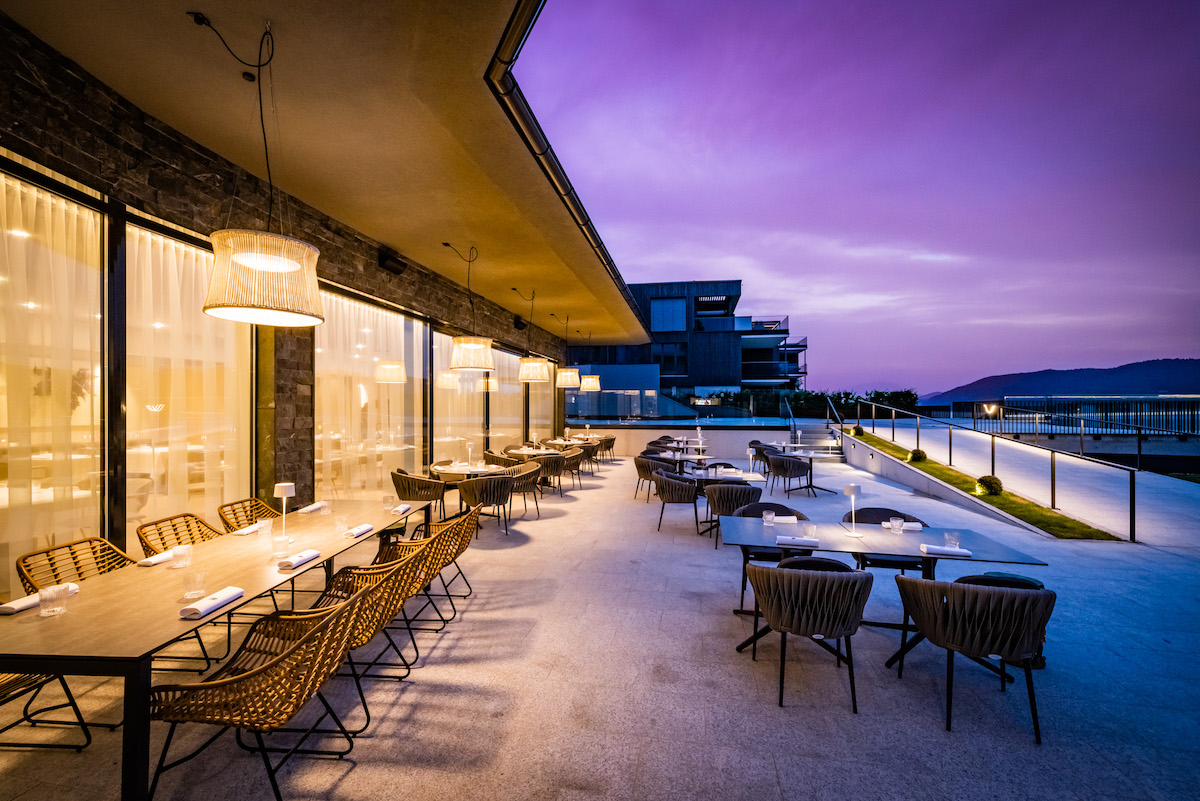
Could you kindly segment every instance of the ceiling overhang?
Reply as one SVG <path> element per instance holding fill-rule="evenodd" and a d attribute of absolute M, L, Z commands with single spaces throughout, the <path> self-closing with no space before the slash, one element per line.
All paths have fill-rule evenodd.
<path fill-rule="evenodd" d="M 556 332 L 552 311 L 593 335 L 596 344 L 648 342 L 646 330 L 623 282 L 547 145 L 539 152 L 537 121 L 518 118 L 523 99 L 508 70 L 541 5 L 540 0 L 223 0 L 132 2 L 125 0 L 0 0 L 0 9 L 149 114 L 252 173 L 266 178 L 254 86 L 210 30 L 194 25 L 185 11 L 202 11 L 241 57 L 251 61 L 269 19 L 277 50 L 263 87 L 268 104 L 268 128 L 274 181 L 281 190 L 455 282 L 466 284 L 466 264 L 441 243 L 480 249 L 471 278 L 472 290 L 516 314 L 528 314 L 528 306 L 511 289 L 538 290 L 535 324 Z"/>

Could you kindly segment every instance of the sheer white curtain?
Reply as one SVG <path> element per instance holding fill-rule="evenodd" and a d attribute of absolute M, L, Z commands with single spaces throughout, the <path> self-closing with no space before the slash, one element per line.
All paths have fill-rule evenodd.
<path fill-rule="evenodd" d="M 531 439 L 535 435 L 540 439 L 550 437 L 554 432 L 554 412 L 556 391 L 553 381 L 542 383 L 531 383 L 527 384 L 529 391 L 529 431 Z M 553 365 L 550 374 L 554 375 Z"/>
<path fill-rule="evenodd" d="M 321 298 L 327 321 L 315 329 L 315 460 L 316 485 L 318 497 L 377 498 L 395 495 L 390 473 L 398 468 L 411 472 L 421 472 L 425 450 L 425 388 L 428 377 L 427 354 L 428 326 L 396 312 L 324 291 Z"/>
<path fill-rule="evenodd" d="M 489 442 L 492 449 L 500 451 L 507 445 L 519 444 L 523 441 L 524 385 L 517 380 L 520 365 L 519 356 L 493 349 L 493 359 L 496 370 L 489 375 L 498 380 L 489 393 L 488 415 L 489 419 Z"/>
<path fill-rule="evenodd" d="M 467 458 L 467 443 L 472 445 L 472 460 L 482 459 L 484 419 L 484 392 L 478 390 L 480 380 L 488 375 L 483 372 L 450 370 L 453 347 L 452 337 L 441 334 L 433 334 L 434 401 L 433 420 L 433 462 L 448 459 L 461 460 Z"/>
<path fill-rule="evenodd" d="M 220 528 L 218 505 L 251 495 L 250 456 L 253 447 L 250 326 L 209 317 L 202 312 L 213 256 L 207 251 L 132 225 L 127 226 L 127 396 L 128 542 L 135 542 L 133 530 L 144 521 L 190 510 Z"/>
<path fill-rule="evenodd" d="M 102 227 L 100 214 L 5 175 L 0 176 L 0 452 L 0 598 L 24 594 L 15 575 L 14 562 L 23 553 L 100 532 L 101 510 L 99 493 L 101 382 Z"/>

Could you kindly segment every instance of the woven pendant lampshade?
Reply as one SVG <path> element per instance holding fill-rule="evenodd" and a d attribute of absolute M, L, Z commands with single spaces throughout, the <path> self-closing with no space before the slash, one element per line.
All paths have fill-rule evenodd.
<path fill-rule="evenodd" d="M 453 337 L 453 349 L 450 368 L 454 370 L 475 371 L 491 371 L 495 370 L 491 348 L 493 340 L 487 337 L 467 336 Z"/>
<path fill-rule="evenodd" d="M 375 379 L 376 383 L 385 384 L 403 384 L 407 383 L 407 378 L 405 365 L 400 362 L 381 362 L 376 365 L 375 372 Z"/>
<path fill-rule="evenodd" d="M 317 325 L 324 321 L 319 295 L 316 272 L 319 249 L 309 244 L 284 235 L 252 230 L 228 229 L 214 232 L 210 237 L 213 246 L 215 262 L 203 311 L 212 316 L 238 322 L 281 327 L 300 327 Z"/>
<path fill-rule="evenodd" d="M 518 381 L 524 383 L 542 383 L 549 382 L 551 377 L 550 365 L 547 359 L 539 357 L 525 357 L 520 359 L 520 365 L 518 377 Z"/>
<path fill-rule="evenodd" d="M 598 375 L 582 375 L 579 389 L 582 392 L 597 392 L 601 391 L 600 379 Z"/>
<path fill-rule="evenodd" d="M 560 368 L 557 372 L 556 387 L 560 389 L 571 388 L 580 388 L 580 382 L 579 371 L 575 368 Z"/>

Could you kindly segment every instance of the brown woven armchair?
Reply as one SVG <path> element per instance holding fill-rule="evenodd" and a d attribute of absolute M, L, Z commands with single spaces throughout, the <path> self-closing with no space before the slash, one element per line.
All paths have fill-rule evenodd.
<path fill-rule="evenodd" d="M 746 566 L 752 561 L 768 562 L 776 565 L 784 556 L 784 550 L 776 547 L 740 545 L 742 556 L 741 598 L 739 608 L 744 608 L 744 597 L 748 580 Z M 764 511 L 773 511 L 778 516 L 795 516 L 798 521 L 808 521 L 807 516 L 794 509 L 781 504 L 770 502 L 753 502 L 733 511 L 733 516 L 761 518 Z M 802 549 L 788 548 L 787 552 L 794 555 L 809 556 L 813 553 L 811 549 Z"/>
<path fill-rule="evenodd" d="M 557 488 L 560 496 L 562 495 L 561 477 L 565 461 L 563 455 L 559 453 L 531 457 L 528 461 L 538 463 L 541 467 L 541 478 L 550 486 Z"/>
<path fill-rule="evenodd" d="M 177 545 L 186 544 L 193 544 L 213 539 L 225 533 L 211 526 L 198 516 L 190 513 L 183 513 L 138 526 L 136 531 L 144 553 L 148 557 L 170 550 Z"/>
<path fill-rule="evenodd" d="M 441 509 L 441 514 L 445 516 L 445 505 L 444 498 L 448 483 L 435 479 L 410 475 L 401 471 L 394 471 L 391 475 L 398 499 L 402 501 L 427 501 L 439 504 Z"/>
<path fill-rule="evenodd" d="M 585 457 L 585 452 L 582 448 L 576 447 L 565 449 L 562 453 L 563 462 L 563 473 L 569 474 L 572 479 L 573 485 L 582 488 L 582 464 Z"/>
<path fill-rule="evenodd" d="M 528 462 L 516 466 L 507 468 L 504 474 L 513 476 L 514 480 L 512 495 L 521 494 L 527 514 L 527 498 L 532 496 L 539 519 L 540 517 L 540 507 L 538 503 L 539 488 L 538 484 L 541 474 L 541 465 L 535 462 Z"/>
<path fill-rule="evenodd" d="M 705 491 L 709 521 L 705 531 L 714 532 L 714 549 L 720 546 L 720 516 L 733 516 L 736 510 L 744 506 L 759 501 L 763 489 L 744 483 L 714 483 L 708 485 Z"/>
<path fill-rule="evenodd" d="M 685 476 L 660 469 L 653 474 L 653 478 L 661 504 L 659 521 L 657 530 L 661 531 L 661 525 L 666 504 L 689 504 L 693 506 L 696 533 L 700 534 L 697 500 L 698 496 L 698 489 L 695 482 Z"/>
<path fill-rule="evenodd" d="M 782 454 L 766 453 L 766 458 L 769 466 L 772 493 L 777 479 L 782 478 L 785 496 L 789 496 L 791 491 L 808 490 L 816 494 L 812 489 L 810 480 L 807 484 L 798 484 L 794 486 L 790 486 L 791 481 L 808 478 L 810 474 L 810 468 L 807 461 L 798 457 L 788 456 Z"/>
<path fill-rule="evenodd" d="M 469 479 L 459 482 L 460 497 L 468 506 L 494 508 L 497 520 L 503 523 L 506 536 L 508 532 L 508 510 L 515 481 L 514 476 L 499 474 Z"/>
<path fill-rule="evenodd" d="M 477 529 L 481 507 L 476 507 L 427 527 L 423 524 L 414 532 L 414 539 L 392 543 L 380 550 L 375 559 L 376 563 L 403 558 L 422 546 L 428 546 L 421 584 L 427 602 L 411 617 L 405 613 L 405 626 L 410 630 L 439 631 L 457 615 L 457 609 L 453 599 L 469 597 L 473 590 L 456 559 L 466 550 Z M 448 618 L 434 602 L 435 597 L 447 598 L 452 608 Z M 450 589 L 454 582 L 461 579 L 466 586 L 466 593 L 455 593 Z M 435 577 L 442 584 L 442 592 L 431 591 L 431 585 Z M 431 608 L 437 619 L 421 617 L 426 608 Z M 442 573 L 451 564 L 456 572 L 447 579 Z"/>
<path fill-rule="evenodd" d="M 251 497 L 218 506 L 218 514 L 227 532 L 232 532 L 251 525 L 261 520 L 279 518 L 281 514 L 260 499 Z"/>
<path fill-rule="evenodd" d="M 484 452 L 483 457 L 486 464 L 505 467 L 512 467 L 523 463 L 519 459 L 489 450 Z"/>
<path fill-rule="evenodd" d="M 319 610 L 276 612 L 260 620 L 251 629 L 243 645 L 228 663 L 201 683 L 155 686 L 150 699 L 151 719 L 171 723 L 150 789 L 152 797 L 162 773 L 188 760 L 213 743 L 228 727 L 253 733 L 255 744 L 238 743 L 262 755 L 276 801 L 283 801 L 275 775 L 296 752 L 342 757 L 353 748 L 353 739 L 320 692 L 323 683 L 335 673 L 346 656 L 357 616 L 375 587 L 360 590 L 344 604 Z M 268 747 L 262 735 L 281 730 L 314 695 L 319 699 L 325 711 L 310 732 L 327 719 L 332 719 L 347 745 L 341 750 L 300 749 L 305 737 L 276 764 L 271 764 Z M 224 727 L 193 753 L 168 763 L 167 758 L 177 724 L 185 722 L 205 723 Z"/>
<path fill-rule="evenodd" d="M 1045 589 L 1030 589 L 935 581 L 899 575 L 895 577 L 906 614 L 912 618 L 918 630 L 934 645 L 946 649 L 946 730 L 951 731 L 954 653 L 958 652 L 976 661 L 999 660 L 1002 691 L 1006 686 L 1005 663 L 1023 667 L 1036 744 L 1042 744 L 1032 673 L 1032 660 L 1036 657 L 1048 622 L 1056 602 L 1056 593 Z"/>
<path fill-rule="evenodd" d="M 778 567 L 751 564 L 746 568 L 755 596 L 755 628 L 757 632 L 759 609 L 770 628 L 781 633 L 778 705 L 782 706 L 785 675 L 787 633 L 808 637 L 836 657 L 839 665 L 843 660 L 847 663 L 853 712 L 857 715 L 857 707 L 851 639 L 861 623 L 862 614 L 873 583 L 873 575 L 864 571 L 856 571 L 837 561 L 810 557 L 786 560 Z M 844 639 L 844 651 L 827 641 Z"/>
<path fill-rule="evenodd" d="M 18 575 L 26 592 L 31 595 L 44 587 L 83 580 L 134 564 L 135 559 L 106 540 L 98 538 L 86 538 L 21 555 L 16 561 Z"/>

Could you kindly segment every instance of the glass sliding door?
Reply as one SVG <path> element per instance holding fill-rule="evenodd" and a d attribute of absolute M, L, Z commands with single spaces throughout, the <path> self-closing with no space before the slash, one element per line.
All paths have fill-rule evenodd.
<path fill-rule="evenodd" d="M 493 359 L 496 370 L 488 375 L 495 381 L 489 385 L 488 399 L 489 435 L 489 448 L 501 452 L 506 445 L 520 445 L 523 441 L 524 385 L 517 380 L 520 366 L 519 356 L 493 349 Z"/>
<path fill-rule="evenodd" d="M 103 229 L 101 214 L 0 173 L 0 489 L 0 596 L 9 598 L 25 594 L 13 570 L 15 559 L 25 553 L 87 536 L 101 536 L 101 410 L 103 406 L 101 374 L 102 345 Z"/>
<path fill-rule="evenodd" d="M 425 449 L 428 326 L 396 312 L 324 291 L 321 298 L 327 321 L 315 329 L 315 483 L 318 498 L 377 498 L 395 493 L 389 473 L 399 468 L 411 473 L 422 473 Z"/>
<path fill-rule="evenodd" d="M 451 336 L 434 333 L 433 340 L 434 406 L 433 411 L 434 430 L 432 453 L 433 461 L 467 459 L 469 444 L 472 461 L 481 459 L 484 446 L 484 404 L 488 373 L 473 371 L 456 371 L 450 369 L 453 345 Z"/>
<path fill-rule="evenodd" d="M 136 543 L 135 529 L 140 523 L 183 512 L 195 513 L 220 529 L 217 506 L 252 494 L 251 457 L 255 437 L 251 422 L 252 394 L 251 327 L 207 316 L 202 311 L 214 257 L 208 251 L 129 224 L 127 228 L 127 542 Z"/>
<path fill-rule="evenodd" d="M 550 438 L 554 432 L 555 391 L 553 379 L 549 382 L 527 384 L 529 390 L 528 423 L 529 435 L 531 439 L 543 439 Z M 554 365 L 552 361 L 551 375 L 554 376 Z"/>

